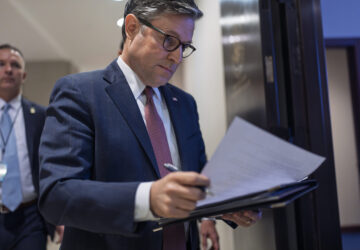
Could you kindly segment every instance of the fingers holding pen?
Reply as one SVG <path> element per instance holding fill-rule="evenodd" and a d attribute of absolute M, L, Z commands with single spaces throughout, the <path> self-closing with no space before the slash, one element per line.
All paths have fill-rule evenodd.
<path fill-rule="evenodd" d="M 196 186 L 208 186 L 210 183 L 207 177 L 194 172 L 177 172 L 175 173 L 171 173 L 159 180 L 153 183 L 150 192 L 150 208 L 152 212 L 159 216 L 164 217 L 182 218 L 188 216 L 191 211 L 195 209 L 197 201 L 205 198 L 205 193 Z"/>

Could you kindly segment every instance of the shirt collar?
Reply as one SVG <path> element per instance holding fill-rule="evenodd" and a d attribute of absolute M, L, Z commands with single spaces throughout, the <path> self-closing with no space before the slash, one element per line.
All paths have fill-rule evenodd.
<path fill-rule="evenodd" d="M 121 57 L 120 55 L 117 60 L 118 65 L 122 71 L 125 77 L 134 96 L 136 100 L 137 99 L 141 96 L 146 86 L 139 78 L 133 70 L 125 63 Z M 160 92 L 158 88 L 153 88 L 156 98 L 160 99 L 161 101 L 161 96 Z"/>
<path fill-rule="evenodd" d="M 18 95 L 9 102 L 8 102 L 11 106 L 13 109 L 17 110 L 21 105 L 21 94 L 18 94 Z M 3 107 L 8 103 L 6 101 L 1 98 L 0 99 L 0 108 L 2 111 Z"/>

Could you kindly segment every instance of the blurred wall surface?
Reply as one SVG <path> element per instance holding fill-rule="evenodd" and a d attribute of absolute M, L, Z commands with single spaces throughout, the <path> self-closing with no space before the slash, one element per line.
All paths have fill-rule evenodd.
<path fill-rule="evenodd" d="M 323 24 L 324 38 L 351 37 L 360 37 L 360 31 L 359 27 L 360 19 L 360 0 L 321 0 L 321 7 Z"/>
<path fill-rule="evenodd" d="M 72 73 L 76 71 L 70 62 L 66 61 L 31 61 L 26 63 L 27 78 L 23 87 L 23 95 L 30 100 L 44 106 L 48 106 L 50 94 L 56 81 L 61 77 Z"/>

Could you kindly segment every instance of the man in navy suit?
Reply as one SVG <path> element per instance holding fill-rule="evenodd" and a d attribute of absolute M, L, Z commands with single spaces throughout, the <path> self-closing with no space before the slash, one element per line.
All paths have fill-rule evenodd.
<path fill-rule="evenodd" d="M 195 49 L 191 44 L 196 19 L 201 17 L 202 13 L 192 0 L 129 0 L 125 8 L 123 32 L 124 47 L 120 57 L 103 70 L 70 75 L 59 80 L 56 84 L 52 93 L 40 146 L 40 199 L 39 204 L 42 214 L 52 223 L 65 225 L 65 231 L 61 249 L 100 249 L 126 249 L 153 250 L 198 249 L 199 241 L 197 228 L 194 222 L 167 227 L 161 231 L 153 232 L 157 225 L 156 220 L 160 217 L 182 218 L 187 216 L 195 207 L 197 201 L 204 198 L 205 194 L 196 186 L 209 186 L 209 179 L 199 173 L 206 162 L 205 149 L 198 121 L 198 115 L 195 101 L 190 95 L 168 83 L 183 58 L 189 56 Z M 257 214 L 249 212 L 246 216 L 238 214 L 228 215 L 227 219 L 248 225 L 259 219 Z M 206 221 L 205 234 L 217 242 L 213 221 Z M 162 164 L 168 162 L 180 167 L 182 172 L 168 173 Z"/>
<path fill-rule="evenodd" d="M 20 50 L 8 44 L 2 44 L 0 48 L 0 121 L 4 120 L 5 112 L 9 115 L 11 122 L 10 132 L 5 133 L 4 129 L 0 127 L 1 141 L 1 155 L 0 163 L 2 171 L 0 190 L 0 248 L 5 250 L 12 249 L 20 250 L 21 249 L 46 249 L 47 234 L 53 235 L 54 227 L 45 223 L 38 210 L 37 205 L 37 200 L 39 188 L 39 179 L 38 148 L 41 134 L 45 118 L 45 109 L 38 105 L 25 99 L 21 95 L 21 87 L 26 77 L 25 66 L 25 62 Z M 18 204 L 13 207 L 7 207 L 6 202 L 5 181 L 10 173 L 10 169 L 15 167 L 11 162 L 7 162 L 9 151 L 10 139 L 13 135 L 16 146 L 16 164 L 20 174 L 19 183 L 15 188 L 19 190 L 20 196 Z M 61 234 L 62 227 L 58 227 L 58 230 Z"/>

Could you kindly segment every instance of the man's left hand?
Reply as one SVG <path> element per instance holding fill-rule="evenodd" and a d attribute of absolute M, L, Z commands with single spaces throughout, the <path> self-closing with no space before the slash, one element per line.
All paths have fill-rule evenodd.
<path fill-rule="evenodd" d="M 56 244 L 60 244 L 62 241 L 64 233 L 64 225 L 59 225 L 58 227 L 57 225 L 55 231 L 57 236 Z"/>
<path fill-rule="evenodd" d="M 208 250 L 207 242 L 208 237 L 210 239 L 212 243 L 212 247 L 211 250 L 218 250 L 220 249 L 219 244 L 219 237 L 215 226 L 215 222 L 211 220 L 202 220 L 200 226 L 200 233 L 202 245 L 202 249 L 204 250 Z"/>
<path fill-rule="evenodd" d="M 222 216 L 222 219 L 231 221 L 241 226 L 248 227 L 254 224 L 259 220 L 260 220 L 262 216 L 262 212 L 259 210 L 246 210 L 242 211 L 226 214 Z"/>

